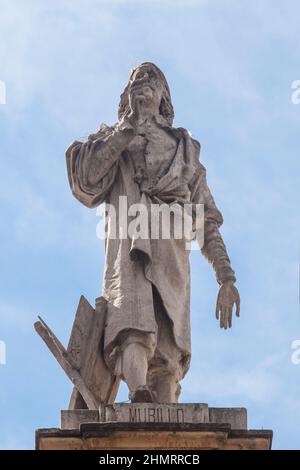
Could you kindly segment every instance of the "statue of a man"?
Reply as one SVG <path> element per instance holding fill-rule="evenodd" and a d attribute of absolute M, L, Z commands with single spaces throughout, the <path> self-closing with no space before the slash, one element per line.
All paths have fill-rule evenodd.
<path fill-rule="evenodd" d="M 118 219 L 125 216 L 120 210 L 120 196 L 126 196 L 128 205 L 141 203 L 150 208 L 152 204 L 204 204 L 204 242 L 201 251 L 214 268 L 219 285 L 216 312 L 221 328 L 231 327 L 233 307 L 236 303 L 236 314 L 239 315 L 239 294 L 234 284 L 236 279 L 219 230 L 223 220 L 207 185 L 205 168 L 199 161 L 200 145 L 185 129 L 172 127 L 174 113 L 167 81 L 158 67 L 151 63 L 143 63 L 132 72 L 119 104 L 118 123 L 111 127 L 104 125 L 84 143 L 76 141 L 66 151 L 69 182 L 74 196 L 87 207 L 95 207 L 103 202 L 115 207 Z M 104 355 L 106 363 L 113 373 L 120 376 L 128 385 L 131 402 L 176 403 L 180 392 L 180 381 L 188 370 L 191 356 L 190 337 L 190 296 L 189 253 L 185 239 L 163 238 L 133 239 L 120 233 L 116 238 L 110 236 L 112 221 L 108 210 L 106 249 L 103 295 L 107 301 L 107 315 L 104 340 Z M 133 218 L 126 214 L 129 222 Z"/>

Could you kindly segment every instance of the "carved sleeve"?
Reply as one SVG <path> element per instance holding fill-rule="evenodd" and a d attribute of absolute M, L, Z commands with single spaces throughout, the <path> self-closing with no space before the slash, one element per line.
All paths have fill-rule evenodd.
<path fill-rule="evenodd" d="M 206 171 L 203 165 L 200 164 L 200 170 L 195 180 L 192 190 L 192 201 L 199 204 L 200 203 L 204 204 L 204 242 L 201 251 L 210 264 L 211 263 L 216 274 L 217 282 L 221 284 L 229 280 L 236 281 L 235 274 L 231 266 L 230 260 L 223 240 L 219 229 L 223 222 L 223 218 L 221 213 L 217 207 L 207 184 L 206 177 Z"/>
<path fill-rule="evenodd" d="M 121 154 L 132 137 L 132 129 L 128 126 L 121 126 L 109 127 L 102 124 L 98 132 L 89 136 L 87 142 L 82 142 L 76 141 L 70 145 L 66 152 L 67 167 L 70 186 L 73 194 L 80 202 L 89 207 L 94 207 L 105 201 L 108 194 L 114 182 L 117 173 L 119 160 Z"/>

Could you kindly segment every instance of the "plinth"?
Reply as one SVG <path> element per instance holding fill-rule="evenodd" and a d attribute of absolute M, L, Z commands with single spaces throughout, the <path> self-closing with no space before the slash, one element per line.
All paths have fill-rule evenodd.
<path fill-rule="evenodd" d="M 61 412 L 61 428 L 40 429 L 36 430 L 36 449 L 41 450 L 167 450 L 267 450 L 271 449 L 272 437 L 272 430 L 247 430 L 247 413 L 245 408 L 212 408 L 205 404 L 174 404 L 166 405 L 143 403 L 136 404 L 116 403 L 96 410 L 67 410 Z"/>

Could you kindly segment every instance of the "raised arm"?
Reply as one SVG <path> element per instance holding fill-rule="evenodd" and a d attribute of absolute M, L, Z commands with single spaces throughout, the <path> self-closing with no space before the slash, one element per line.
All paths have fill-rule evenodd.
<path fill-rule="evenodd" d="M 88 140 L 84 143 L 77 141 L 70 145 L 66 152 L 67 166 L 69 181 L 73 195 L 81 202 L 88 207 L 95 207 L 105 200 L 114 182 L 117 173 L 120 156 L 134 136 L 134 132 L 132 126 L 128 123 L 121 123 L 113 127 L 109 127 L 105 125 L 101 125 L 98 132 L 89 136 Z"/>

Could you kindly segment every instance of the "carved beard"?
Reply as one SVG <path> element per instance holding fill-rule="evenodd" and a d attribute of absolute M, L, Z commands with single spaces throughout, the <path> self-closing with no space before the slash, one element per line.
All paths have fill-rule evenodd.
<path fill-rule="evenodd" d="M 171 97 L 168 90 L 162 81 L 163 89 L 163 95 L 160 104 L 159 109 L 159 113 L 167 122 L 170 127 L 173 123 L 174 113 Z M 129 115 L 131 110 L 129 104 L 129 89 L 132 82 L 129 81 L 123 92 L 120 97 L 119 107 L 118 112 L 118 117 L 120 121 L 124 116 Z"/>
<path fill-rule="evenodd" d="M 139 104 L 140 109 L 153 107 L 153 105 L 155 105 L 157 101 L 157 97 L 155 95 L 156 91 L 153 85 L 150 85 L 149 83 L 145 83 L 132 92 Z M 159 114 L 159 109 L 160 103 L 157 103 L 157 111 Z"/>

